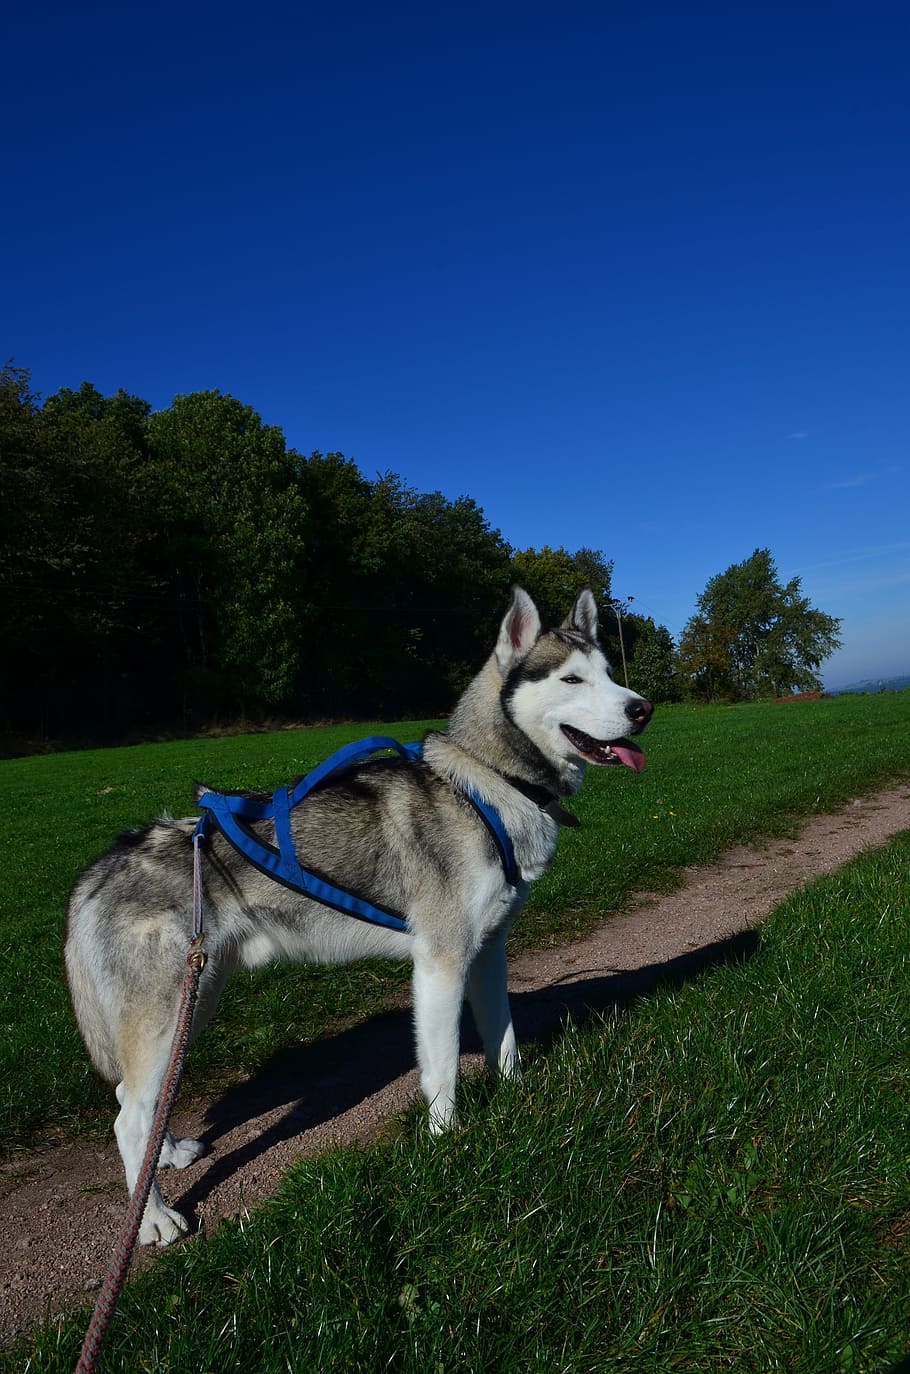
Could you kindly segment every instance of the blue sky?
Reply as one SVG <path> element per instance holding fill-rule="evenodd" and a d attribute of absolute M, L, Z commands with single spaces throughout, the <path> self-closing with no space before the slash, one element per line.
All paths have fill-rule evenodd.
<path fill-rule="evenodd" d="M 784 580 L 797 574 L 814 605 L 843 619 L 843 648 L 824 668 L 828 685 L 910 671 L 910 81 L 910 10 L 901 3 L 587 4 L 273 4 L 46 5 L 39 2 L 6 15 L 0 71 L 4 139 L 0 353 L 27 369 L 41 394 L 89 380 L 106 393 L 121 386 L 162 408 L 178 393 L 217 387 L 251 405 L 299 450 L 343 450 L 369 475 L 391 468 L 419 489 L 471 495 L 512 545 L 595 546 L 615 561 L 614 591 L 678 634 L 709 577 L 767 545 Z"/>

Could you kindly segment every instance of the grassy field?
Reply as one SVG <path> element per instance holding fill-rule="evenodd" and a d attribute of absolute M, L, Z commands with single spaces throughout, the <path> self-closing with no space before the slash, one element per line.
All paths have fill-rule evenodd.
<path fill-rule="evenodd" d="M 647 997 L 610 1022 L 567 1031 L 548 1052 L 531 1051 L 522 1085 L 466 1084 L 462 1129 L 431 1143 L 415 1110 L 382 1147 L 300 1162 L 262 1213 L 166 1254 L 151 1274 L 128 1286 L 102 1356 L 101 1371 L 378 1371 L 420 1374 L 611 1374 L 615 1371 L 769 1374 L 883 1374 L 910 1352 L 910 1012 L 907 913 L 910 908 L 910 833 L 797 895 L 774 912 L 749 955 Z M 87 1319 L 82 1313 L 42 1333 L 7 1364 L 30 1374 L 73 1368 Z"/>
<path fill-rule="evenodd" d="M 910 696 L 885 694 L 800 703 L 692 709 L 679 707 L 660 710 L 644 741 L 648 760 L 644 774 L 590 771 L 574 808 L 584 823 L 579 830 L 563 832 L 553 870 L 533 889 L 531 902 L 512 938 L 516 946 L 549 943 L 580 932 L 622 908 L 635 889 L 668 887 L 681 866 L 708 860 L 733 841 L 789 831 L 796 818 L 814 810 L 836 807 L 850 796 L 910 772 Z M 0 762 L 0 821 L 6 840 L 0 864 L 0 1123 L 7 1147 L 26 1144 L 41 1132 L 69 1129 L 110 1131 L 111 1094 L 92 1072 L 71 1021 L 63 982 L 60 950 L 65 899 L 76 873 L 125 826 L 138 825 L 166 809 L 177 815 L 191 813 L 192 779 L 225 788 L 274 786 L 307 769 L 348 739 L 380 731 L 405 739 L 419 738 L 427 722 L 323 729 L 63 754 Z M 214 1086 L 256 1069 L 290 1043 L 313 1039 L 370 1014 L 408 976 L 402 966 L 370 965 L 338 970 L 283 968 L 233 980 L 216 1019 L 189 1058 L 185 1092 L 212 1095 Z"/>

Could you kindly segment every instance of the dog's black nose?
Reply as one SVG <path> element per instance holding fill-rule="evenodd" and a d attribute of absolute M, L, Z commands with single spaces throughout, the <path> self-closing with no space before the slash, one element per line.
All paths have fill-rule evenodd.
<path fill-rule="evenodd" d="M 637 698 L 628 704 L 625 709 L 625 715 L 640 731 L 646 726 L 653 714 L 653 706 L 651 702 L 643 698 Z"/>

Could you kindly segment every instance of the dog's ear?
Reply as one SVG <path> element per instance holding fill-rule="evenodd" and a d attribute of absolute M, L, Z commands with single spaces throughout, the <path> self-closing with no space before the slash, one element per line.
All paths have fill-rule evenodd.
<path fill-rule="evenodd" d="M 584 588 L 578 595 L 562 627 L 579 633 L 589 640 L 597 640 L 598 616 L 595 599 L 590 588 Z"/>
<path fill-rule="evenodd" d="M 522 588 L 515 586 L 512 590 L 512 601 L 501 625 L 495 651 L 500 668 L 504 676 L 513 663 L 526 655 L 539 636 L 541 628 L 540 616 L 534 603 Z"/>

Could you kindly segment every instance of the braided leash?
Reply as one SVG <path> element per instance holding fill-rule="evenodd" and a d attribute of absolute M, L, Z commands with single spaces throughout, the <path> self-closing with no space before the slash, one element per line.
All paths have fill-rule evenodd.
<path fill-rule="evenodd" d="M 199 983 L 206 959 L 203 949 L 202 894 L 199 848 L 202 836 L 194 836 L 194 902 L 193 935 L 187 957 L 175 1032 L 166 1075 L 162 1088 L 145 1155 L 124 1222 L 86 1334 L 75 1374 L 92 1374 L 125 1280 L 161 1153 L 169 1119 L 178 1090 L 188 1046 L 193 1014 L 198 996 Z"/>

